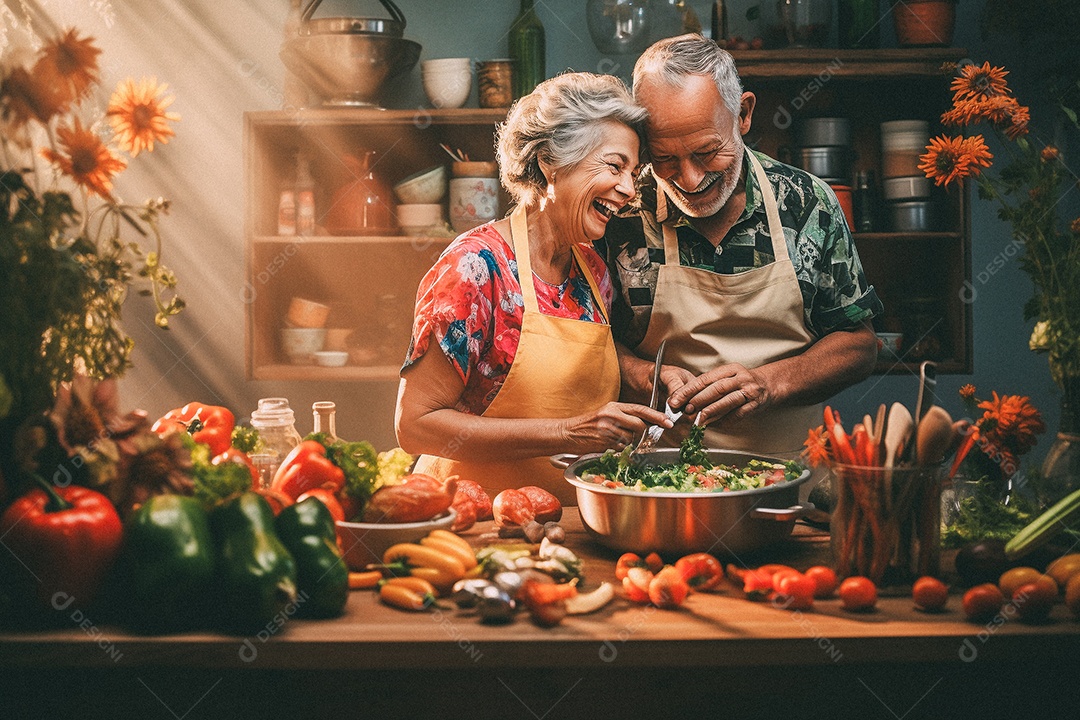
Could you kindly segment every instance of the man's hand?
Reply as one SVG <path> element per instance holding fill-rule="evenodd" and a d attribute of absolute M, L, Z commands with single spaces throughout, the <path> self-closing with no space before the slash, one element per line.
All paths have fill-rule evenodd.
<path fill-rule="evenodd" d="M 737 363 L 731 363 L 716 368 L 687 381 L 669 397 L 669 404 L 675 410 L 681 409 L 689 416 L 698 415 L 697 424 L 706 424 L 722 419 L 738 420 L 764 410 L 772 404 L 772 395 L 764 374 L 747 368 Z"/>

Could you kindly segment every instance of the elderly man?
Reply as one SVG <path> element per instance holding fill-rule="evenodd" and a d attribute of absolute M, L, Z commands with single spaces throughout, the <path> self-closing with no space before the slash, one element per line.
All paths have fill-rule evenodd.
<path fill-rule="evenodd" d="M 611 221 L 599 249 L 606 255 L 618 293 L 614 321 L 625 395 L 638 396 L 651 390 L 652 360 L 662 341 L 667 341 L 662 379 L 670 406 L 709 426 L 706 445 L 779 454 L 796 454 L 810 427 L 821 424 L 820 401 L 870 375 L 876 359 L 876 339 L 869 321 L 883 309 L 873 287 L 868 285 L 836 196 L 822 180 L 746 148 L 742 138 L 750 129 L 756 96 L 742 90 L 731 55 L 697 34 L 658 41 L 641 56 L 633 71 L 634 98 L 648 110 L 647 135 L 651 174 L 644 179 L 641 213 Z M 678 442 L 677 434 L 669 431 L 666 443 Z"/>

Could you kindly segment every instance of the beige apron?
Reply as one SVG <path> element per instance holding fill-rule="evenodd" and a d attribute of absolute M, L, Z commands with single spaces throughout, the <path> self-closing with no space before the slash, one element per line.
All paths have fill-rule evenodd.
<path fill-rule="evenodd" d="M 597 284 L 577 246 L 571 248 L 579 268 L 590 285 L 595 303 L 605 322 L 599 323 L 545 315 L 539 311 L 529 252 L 527 225 L 524 210 L 520 207 L 511 214 L 511 239 L 517 262 L 524 307 L 519 343 L 509 372 L 501 388 L 482 416 L 502 418 L 567 418 L 596 409 L 619 397 L 620 377 L 618 362 L 605 307 Z M 454 475 L 477 482 L 494 497 L 500 490 L 535 484 L 555 494 L 564 505 L 577 505 L 575 488 L 564 480 L 562 470 L 554 468 L 545 457 L 509 462 L 465 462 L 424 455 L 417 462 L 416 471 L 442 478 Z M 514 438 L 507 438 L 507 444 L 514 443 Z"/>
<path fill-rule="evenodd" d="M 780 221 L 775 196 L 759 161 L 748 151 L 749 161 L 762 192 L 775 261 L 765 266 L 730 275 L 681 266 L 676 230 L 662 224 L 666 263 L 659 268 L 653 306 L 646 334 L 636 352 L 648 359 L 666 338 L 665 363 L 680 366 L 698 375 L 727 363 L 739 363 L 750 369 L 799 354 L 815 341 L 805 325 L 802 296 Z M 766 454 L 795 456 L 801 449 L 809 428 L 821 423 L 821 405 L 774 408 L 732 424 L 722 430 L 709 428 L 706 433 L 706 447 L 742 450 Z M 677 444 L 686 431 L 682 424 L 683 433 L 666 432 L 662 440 L 667 444 Z M 658 217 L 663 217 L 667 198 L 658 190 Z"/>

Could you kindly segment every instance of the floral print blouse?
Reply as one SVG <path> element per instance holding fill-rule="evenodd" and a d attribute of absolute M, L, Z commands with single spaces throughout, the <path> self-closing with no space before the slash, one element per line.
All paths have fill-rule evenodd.
<path fill-rule="evenodd" d="M 524 310 L 517 265 L 512 246 L 491 224 L 485 224 L 455 239 L 421 281 L 418 289 L 410 346 L 402 373 L 427 352 L 432 338 L 461 377 L 465 387 L 457 410 L 478 415 L 486 410 L 502 386 L 516 354 Z M 603 324 L 605 316 L 598 311 L 588 281 L 574 259 L 567 281 L 557 287 L 534 276 L 538 305 L 542 314 Z M 578 245 L 599 288 L 606 311 L 610 312 L 613 288 L 604 260 L 589 245 Z"/>

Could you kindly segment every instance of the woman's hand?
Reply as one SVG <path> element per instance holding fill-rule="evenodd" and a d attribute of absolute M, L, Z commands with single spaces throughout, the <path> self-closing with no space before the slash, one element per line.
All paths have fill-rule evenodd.
<path fill-rule="evenodd" d="M 666 428 L 671 428 L 672 424 L 663 413 L 641 405 L 618 402 L 610 402 L 592 412 L 565 420 L 565 435 L 568 452 L 575 452 L 579 454 L 590 452 L 601 452 L 608 449 L 621 450 L 636 441 L 648 425 L 660 425 Z"/>

